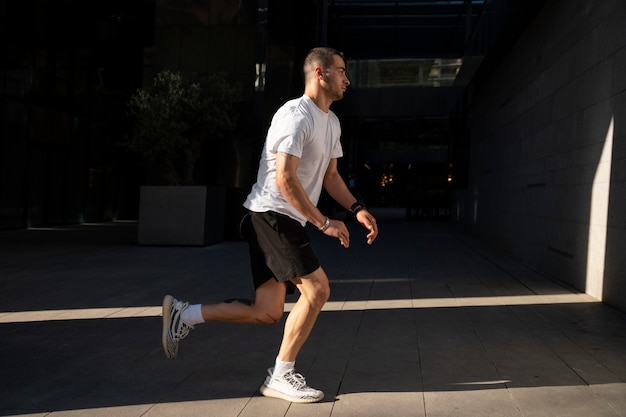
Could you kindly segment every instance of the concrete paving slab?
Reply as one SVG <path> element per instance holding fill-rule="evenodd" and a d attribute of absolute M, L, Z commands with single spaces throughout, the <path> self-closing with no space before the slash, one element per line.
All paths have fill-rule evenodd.
<path fill-rule="evenodd" d="M 381 238 L 371 247 L 363 243 L 364 229 L 351 222 L 352 243 L 348 250 L 312 229 L 313 244 L 331 281 L 331 296 L 296 364 L 311 384 L 327 393 L 323 403 L 303 405 L 262 397 L 257 391 L 274 359 L 280 341 L 284 319 L 278 326 L 262 327 L 211 323 L 199 326 L 181 345 L 179 359 L 166 360 L 160 347 L 161 299 L 167 292 L 190 302 L 211 302 L 227 298 L 252 296 L 245 243 L 234 240 L 205 247 L 148 247 L 136 245 L 136 223 L 118 223 L 0 232 L 0 416 L 118 416 L 122 417 L 199 416 L 239 417 L 392 416 L 498 416 L 617 416 L 626 417 L 626 315 L 546 277 L 444 222 L 406 221 L 396 211 L 378 209 Z M 287 311 L 296 299 L 296 294 L 288 298 Z"/>

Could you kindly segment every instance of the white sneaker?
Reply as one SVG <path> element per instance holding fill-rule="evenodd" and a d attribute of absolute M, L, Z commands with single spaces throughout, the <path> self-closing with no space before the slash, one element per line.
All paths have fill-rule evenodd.
<path fill-rule="evenodd" d="M 162 343 L 165 354 L 167 358 L 172 359 L 176 358 L 178 351 L 179 341 L 185 338 L 194 327 L 183 322 L 182 317 L 182 313 L 189 305 L 189 303 L 176 300 L 170 295 L 165 295 L 162 306 L 163 312 Z"/>
<path fill-rule="evenodd" d="M 324 397 L 324 392 L 312 388 L 307 385 L 304 377 L 300 374 L 295 372 L 295 370 L 291 370 L 280 376 L 273 376 L 273 367 L 268 370 L 269 375 L 263 384 L 260 388 L 260 393 L 267 397 L 277 398 L 296 403 L 312 403 L 321 401 Z"/>

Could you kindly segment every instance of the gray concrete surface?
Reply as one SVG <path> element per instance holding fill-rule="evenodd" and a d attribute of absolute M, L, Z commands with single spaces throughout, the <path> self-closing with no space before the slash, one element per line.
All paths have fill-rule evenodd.
<path fill-rule="evenodd" d="M 160 302 L 165 293 L 197 303 L 251 295 L 246 245 L 242 242 L 225 242 L 205 247 L 152 247 L 136 245 L 136 223 L 113 223 L 0 232 L 0 416 L 108 417 L 184 417 L 321 416 L 344 417 L 543 416 L 602 417 L 626 416 L 626 315 L 547 278 L 515 260 L 443 222 L 405 221 L 399 212 L 378 209 L 381 237 L 371 248 L 364 243 L 364 231 L 351 222 L 352 246 L 346 250 L 333 240 L 312 230 L 313 243 L 332 282 L 332 295 L 296 365 L 312 386 L 324 390 L 327 398 L 319 404 L 300 405 L 260 396 L 257 390 L 274 359 L 283 325 L 268 327 L 208 323 L 197 327 L 181 344 L 178 360 L 167 361 L 160 347 Z"/>

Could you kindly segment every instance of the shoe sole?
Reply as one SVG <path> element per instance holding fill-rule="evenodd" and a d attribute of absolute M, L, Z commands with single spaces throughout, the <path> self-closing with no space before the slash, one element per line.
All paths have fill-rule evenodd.
<path fill-rule="evenodd" d="M 324 395 L 318 398 L 303 398 L 291 397 L 283 393 L 270 388 L 264 384 L 258 389 L 263 396 L 268 397 L 280 399 L 295 403 L 314 403 L 322 401 L 324 397 Z"/>
<path fill-rule="evenodd" d="M 167 338 L 169 330 L 171 323 L 171 311 L 173 303 L 173 297 L 169 295 L 166 295 L 163 300 L 162 309 L 162 325 L 163 323 L 162 332 L 162 344 L 165 355 L 169 360 L 175 358 L 169 353 L 167 345 Z"/>

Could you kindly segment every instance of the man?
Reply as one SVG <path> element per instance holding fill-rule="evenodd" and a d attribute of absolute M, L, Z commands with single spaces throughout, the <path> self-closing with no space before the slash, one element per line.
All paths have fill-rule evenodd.
<path fill-rule="evenodd" d="M 301 374 L 295 372 L 295 360 L 312 329 L 320 311 L 330 296 L 329 281 L 313 251 L 304 227 L 308 221 L 326 235 L 337 238 L 346 249 L 349 245 L 349 231 L 342 221 L 329 219 L 316 206 L 323 187 L 337 203 L 353 212 L 356 218 L 367 230 L 367 243 L 371 244 L 378 235 L 376 221 L 363 204 L 352 195 L 337 170 L 337 159 L 343 155 L 340 139 L 341 130 L 338 118 L 330 109 L 331 103 L 342 98 L 350 82 L 347 77 L 345 61 L 339 52 L 330 48 L 314 48 L 308 53 L 303 66 L 305 85 L 304 94 L 300 97 L 286 102 L 275 114 L 268 132 L 258 171 L 257 180 L 243 205 L 250 211 L 241 222 L 242 236 L 248 241 L 255 292 L 255 300 L 233 299 L 214 304 L 190 304 L 166 295 L 163 302 L 163 347 L 168 358 L 176 358 L 179 343 L 195 325 L 209 321 L 236 323 L 276 324 L 283 317 L 286 294 L 298 289 L 300 296 L 286 319 L 283 337 L 274 367 L 270 369 L 260 391 L 263 395 L 300 403 L 320 402 L 324 396 L 323 392 L 309 387 Z"/>

